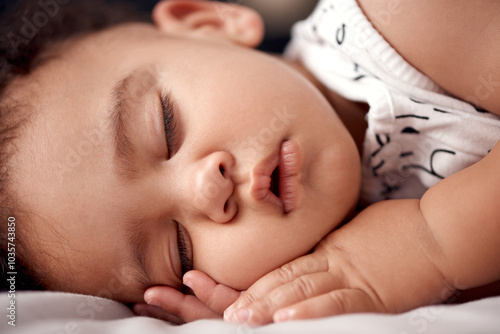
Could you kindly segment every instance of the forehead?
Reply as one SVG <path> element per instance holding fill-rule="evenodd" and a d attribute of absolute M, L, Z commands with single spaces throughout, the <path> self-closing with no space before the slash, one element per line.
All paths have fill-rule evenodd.
<path fill-rule="evenodd" d="M 94 149 L 102 149 L 106 146 L 103 140 L 107 124 L 104 116 L 111 105 L 110 96 L 112 89 L 119 79 L 132 70 L 140 59 L 140 53 L 134 54 L 135 45 L 141 43 L 145 44 L 148 38 L 155 35 L 155 30 L 144 24 L 129 24 L 115 27 L 99 33 L 95 33 L 58 45 L 48 56 L 49 60 L 27 77 L 17 80 L 16 86 L 22 93 L 30 106 L 30 123 L 21 141 L 25 141 L 25 148 L 32 151 L 37 145 L 46 149 L 39 164 L 44 165 L 49 161 L 57 162 L 56 154 L 71 148 L 77 151 L 90 151 L 85 141 L 89 141 Z M 82 130 L 84 140 L 76 137 L 72 131 L 65 131 L 72 127 Z M 36 159 L 36 154 L 30 157 Z M 58 131 L 49 131 L 51 128 Z"/>
<path fill-rule="evenodd" d="M 123 247 L 127 239 L 119 225 L 113 225 L 105 217 L 114 217 L 127 209 L 122 206 L 124 201 L 114 197 L 111 190 L 117 187 L 110 168 L 114 148 L 107 118 L 111 106 L 110 95 L 115 84 L 122 76 L 135 66 L 136 57 L 130 52 L 127 58 L 122 50 L 134 50 L 133 46 L 145 42 L 145 36 L 155 35 L 148 26 L 140 25 L 133 28 L 134 34 L 129 34 L 130 26 L 121 26 L 102 33 L 90 35 L 69 43 L 62 44 L 53 51 L 49 60 L 28 77 L 17 80 L 14 87 L 24 87 L 31 115 L 16 143 L 17 151 L 13 158 L 13 170 L 12 181 L 14 189 L 20 199 L 20 205 L 32 213 L 32 222 L 36 230 L 37 240 L 29 240 L 34 247 L 44 247 L 43 251 L 55 258 L 66 259 L 69 255 L 92 256 L 92 245 L 96 245 L 95 250 L 100 250 L 100 264 L 114 269 L 114 271 L 99 271 L 99 277 L 105 282 L 128 275 L 117 275 L 126 266 L 114 265 L 123 261 L 127 254 L 101 249 L 98 245 L 113 243 Z M 55 269 L 62 274 L 72 268 L 74 272 L 85 272 L 98 265 L 89 263 L 79 267 L 78 261 L 72 262 L 68 260 Z M 124 282 L 115 282 L 114 289 Z M 121 55 L 121 62 L 116 60 Z M 98 284 L 94 281 L 86 283 Z"/>

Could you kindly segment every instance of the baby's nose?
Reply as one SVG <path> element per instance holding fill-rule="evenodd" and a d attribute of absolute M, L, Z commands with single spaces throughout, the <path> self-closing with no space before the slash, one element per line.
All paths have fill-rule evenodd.
<path fill-rule="evenodd" d="M 234 158 L 229 152 L 218 151 L 211 154 L 203 159 L 195 171 L 194 180 L 194 205 L 201 213 L 205 215 L 213 221 L 219 223 L 225 223 L 229 221 L 236 215 L 237 209 L 237 203 L 232 195 L 234 190 L 234 184 L 230 176 L 230 171 L 234 164 Z"/>

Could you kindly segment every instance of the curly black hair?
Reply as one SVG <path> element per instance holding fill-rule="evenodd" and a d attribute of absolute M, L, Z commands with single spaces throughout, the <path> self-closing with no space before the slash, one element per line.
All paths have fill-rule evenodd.
<path fill-rule="evenodd" d="M 10 272 L 15 272 L 15 290 L 43 290 L 43 280 L 35 274 L 23 244 L 27 240 L 21 240 L 15 232 L 27 227 L 25 223 L 28 217 L 17 204 L 15 194 L 9 187 L 9 160 L 15 152 L 15 139 L 21 135 L 19 130 L 28 117 L 22 116 L 32 112 L 28 104 L 21 102 L 23 98 L 10 98 L 7 91 L 15 78 L 27 76 L 44 63 L 44 54 L 52 48 L 56 43 L 86 34 L 99 31 L 117 24 L 128 22 L 150 22 L 148 14 L 123 3 L 111 3 L 101 0 L 20 0 L 10 8 L 2 8 L 0 32 L 0 267 L 2 284 L 0 291 L 10 291 L 11 285 L 7 279 L 11 277 Z M 15 89 L 22 91 L 22 86 Z"/>

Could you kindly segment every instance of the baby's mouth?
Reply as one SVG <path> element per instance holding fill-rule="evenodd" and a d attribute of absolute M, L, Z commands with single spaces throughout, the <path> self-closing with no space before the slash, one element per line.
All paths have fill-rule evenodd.
<path fill-rule="evenodd" d="M 297 142 L 290 140 L 286 140 L 281 145 L 280 149 L 278 169 L 276 186 L 278 190 L 279 198 L 283 206 L 284 214 L 289 213 L 294 210 L 297 206 L 301 196 L 301 178 L 302 160 L 301 149 Z"/>
<path fill-rule="evenodd" d="M 302 160 L 301 159 L 300 148 L 296 142 L 286 140 L 281 143 L 278 153 L 259 164 L 253 172 L 253 179 L 251 191 L 252 197 L 259 201 L 261 200 L 278 206 L 282 209 L 284 214 L 290 213 L 296 208 L 300 195 L 300 185 Z"/>
<path fill-rule="evenodd" d="M 279 198 L 279 167 L 277 166 L 273 171 L 271 175 L 271 183 L 269 188 L 272 193 L 277 197 Z"/>

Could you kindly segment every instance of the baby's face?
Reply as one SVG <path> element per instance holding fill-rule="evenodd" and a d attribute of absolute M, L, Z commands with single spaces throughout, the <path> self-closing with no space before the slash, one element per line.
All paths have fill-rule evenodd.
<path fill-rule="evenodd" d="M 308 81 L 277 59 L 243 47 L 194 38 L 168 37 L 147 24 L 128 24 L 89 36 L 65 46 L 61 55 L 34 73 L 30 85 L 36 93 L 32 100 L 37 107 L 18 144 L 14 177 L 15 190 L 31 213 L 30 244 L 51 288 L 104 296 L 124 301 L 141 301 L 143 291 L 154 284 L 181 287 L 183 269 L 194 268 L 205 272 L 217 281 L 237 289 L 244 289 L 266 273 L 310 251 L 320 239 L 340 223 L 356 202 L 360 179 L 358 155 L 352 139 L 325 99 Z"/>

